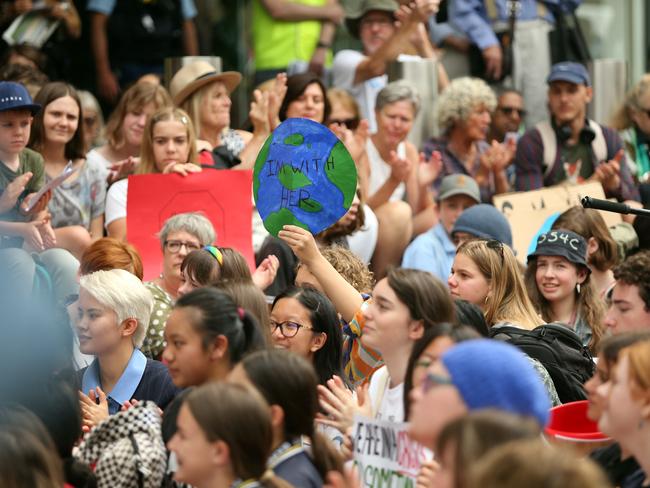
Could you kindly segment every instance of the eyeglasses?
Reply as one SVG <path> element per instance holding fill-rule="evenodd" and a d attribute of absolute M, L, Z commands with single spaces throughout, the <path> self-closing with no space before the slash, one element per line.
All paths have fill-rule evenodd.
<path fill-rule="evenodd" d="M 421 386 L 423 393 L 427 393 L 429 390 L 435 386 L 442 385 L 453 385 L 453 381 L 448 377 L 442 376 L 428 371 L 421 384 Z"/>
<path fill-rule="evenodd" d="M 97 122 L 97 118 L 95 117 L 84 117 L 83 119 L 83 123 L 88 126 L 92 126 L 96 124 Z"/>
<path fill-rule="evenodd" d="M 270 325 L 271 333 L 272 334 L 279 328 L 281 333 L 283 337 L 287 338 L 291 338 L 295 337 L 300 329 L 303 328 L 307 330 L 313 330 L 313 327 L 300 324 L 292 321 L 278 322 L 270 321 Z"/>
<path fill-rule="evenodd" d="M 348 129 L 352 130 L 356 130 L 360 122 L 361 121 L 357 118 L 351 118 L 347 119 L 331 119 L 329 120 L 329 124 L 334 124 L 343 125 L 347 127 Z"/>
<path fill-rule="evenodd" d="M 504 106 L 500 106 L 496 108 L 506 115 L 509 116 L 513 114 L 513 112 L 517 112 L 518 116 L 522 118 L 526 116 L 527 112 L 525 109 L 515 108 L 517 107 Z"/>
<path fill-rule="evenodd" d="M 195 250 L 199 250 L 201 247 L 200 245 L 192 242 L 181 241 L 175 240 L 166 240 L 164 244 L 165 249 L 174 254 L 179 252 L 184 245 L 186 250 L 190 252 Z"/>

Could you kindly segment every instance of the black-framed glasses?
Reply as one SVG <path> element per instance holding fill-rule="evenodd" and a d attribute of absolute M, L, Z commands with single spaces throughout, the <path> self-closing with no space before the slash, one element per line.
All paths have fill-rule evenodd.
<path fill-rule="evenodd" d="M 421 384 L 421 386 L 423 393 L 427 393 L 429 390 L 435 386 L 442 385 L 453 385 L 453 381 L 448 377 L 429 372 L 428 371 Z"/>
<path fill-rule="evenodd" d="M 166 240 L 164 243 L 165 249 L 174 254 L 179 252 L 184 245 L 188 252 L 201 249 L 200 245 L 193 242 L 174 240 Z"/>
<path fill-rule="evenodd" d="M 291 321 L 277 322 L 271 320 L 270 323 L 271 335 L 279 328 L 281 333 L 283 337 L 288 338 L 292 338 L 296 336 L 298 332 L 301 328 L 308 330 L 313 330 L 313 327 L 304 325 L 296 322 Z"/>
<path fill-rule="evenodd" d="M 509 116 L 516 112 L 520 118 L 524 118 L 526 116 L 527 112 L 525 109 L 521 109 L 516 107 L 504 106 L 498 106 L 497 109 L 506 115 Z"/>
<path fill-rule="evenodd" d="M 343 125 L 349 129 L 352 130 L 356 130 L 360 122 L 360 118 L 349 118 L 347 119 L 331 119 L 329 120 L 329 124 L 334 124 Z"/>

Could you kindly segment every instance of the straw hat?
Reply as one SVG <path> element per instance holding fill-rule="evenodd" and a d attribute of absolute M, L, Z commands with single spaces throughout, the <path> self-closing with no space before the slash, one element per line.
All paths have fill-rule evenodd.
<path fill-rule="evenodd" d="M 179 105 L 185 101 L 189 96 L 202 87 L 213 82 L 222 82 L 230 94 L 237 86 L 240 82 L 242 77 L 240 73 L 231 71 L 218 73 L 213 66 L 205 61 L 196 61 L 182 67 L 173 77 L 170 83 L 170 93 L 175 104 Z"/>

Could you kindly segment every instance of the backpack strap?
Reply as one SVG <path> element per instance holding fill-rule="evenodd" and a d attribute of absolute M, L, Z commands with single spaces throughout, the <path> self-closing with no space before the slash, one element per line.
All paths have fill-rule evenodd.
<path fill-rule="evenodd" d="M 380 408 L 380 406 L 389 384 L 390 378 L 387 368 L 382 369 L 384 370 L 378 370 L 376 374 L 381 375 L 378 380 L 378 384 L 377 395 L 374 402 L 372 406 L 373 418 L 376 418 Z"/>
<path fill-rule="evenodd" d="M 544 177 L 548 176 L 552 169 L 555 163 L 557 152 L 557 141 L 555 132 L 549 121 L 545 120 L 538 123 L 534 126 L 538 131 L 541 137 L 543 148 Z"/>
<path fill-rule="evenodd" d="M 594 132 L 595 136 L 591 144 L 592 151 L 597 163 L 607 160 L 608 153 L 608 149 L 607 145 L 602 128 L 598 123 L 590 119 L 588 121 L 589 125 L 593 132 Z"/>

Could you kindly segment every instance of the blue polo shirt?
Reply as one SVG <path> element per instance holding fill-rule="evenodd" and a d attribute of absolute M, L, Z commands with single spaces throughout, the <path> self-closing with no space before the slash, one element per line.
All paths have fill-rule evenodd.
<path fill-rule="evenodd" d="M 430 272 L 446 284 L 450 274 L 456 252 L 456 248 L 447 233 L 442 223 L 441 222 L 425 233 L 417 237 L 407 248 L 404 254 L 402 263 L 402 267 L 416 269 Z"/>
<path fill-rule="evenodd" d="M 166 366 L 158 361 L 147 359 L 139 349 L 135 349 L 123 373 L 107 397 L 109 411 L 111 415 L 119 412 L 123 403 L 132 399 L 143 401 L 147 400 L 155 402 L 162 410 L 167 406 L 180 390 L 174 386 Z M 88 367 L 78 371 L 81 378 L 81 390 L 87 395 L 90 389 L 101 387 L 99 363 L 96 358 Z"/>

